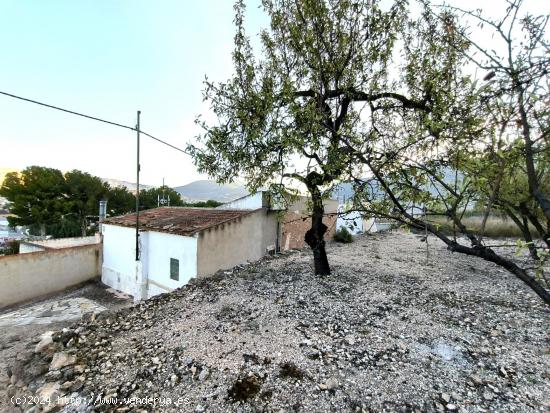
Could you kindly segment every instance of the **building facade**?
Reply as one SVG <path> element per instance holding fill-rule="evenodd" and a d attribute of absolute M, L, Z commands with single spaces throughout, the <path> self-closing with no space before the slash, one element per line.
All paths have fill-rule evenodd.
<path fill-rule="evenodd" d="M 273 200 L 268 191 L 260 191 L 235 200 L 222 205 L 217 208 L 225 209 L 269 208 L 267 209 L 277 212 L 279 220 L 277 249 L 283 251 L 291 249 L 302 248 L 306 246 L 305 239 L 305 234 L 311 227 L 311 219 L 308 204 L 308 198 L 303 196 L 298 197 L 294 202 L 287 207 Z M 323 201 L 325 212 L 325 216 L 322 221 L 327 227 L 327 231 L 325 234 L 325 240 L 329 240 L 333 237 L 336 230 L 336 225 L 338 213 L 338 200 L 326 199 Z"/>
<path fill-rule="evenodd" d="M 103 250 L 102 282 L 133 297 L 137 300 L 168 292 L 187 284 L 193 278 L 207 277 L 220 270 L 229 269 L 239 264 L 260 259 L 269 251 L 274 250 L 277 239 L 277 215 L 266 208 L 239 210 L 224 210 L 205 208 L 167 208 L 163 207 L 140 212 L 140 229 L 138 243 L 139 259 L 136 261 L 136 248 L 135 213 L 108 219 L 102 224 Z"/>

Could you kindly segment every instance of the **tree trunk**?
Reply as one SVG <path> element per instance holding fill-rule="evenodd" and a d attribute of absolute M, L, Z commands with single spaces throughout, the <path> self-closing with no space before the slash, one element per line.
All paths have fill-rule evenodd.
<path fill-rule="evenodd" d="M 510 260 L 498 255 L 490 248 L 473 248 L 464 246 L 459 244 L 449 245 L 449 250 L 460 252 L 465 254 L 479 257 L 496 264 L 506 269 L 530 287 L 546 304 L 550 305 L 550 293 L 523 269 Z"/>
<path fill-rule="evenodd" d="M 41 223 L 40 226 L 40 235 L 43 237 L 47 236 L 46 235 L 46 225 L 45 223 Z"/>
<path fill-rule="evenodd" d="M 539 258 L 537 249 L 530 231 L 529 228 L 529 222 L 526 216 L 521 217 L 523 220 L 521 229 L 524 236 L 525 241 L 527 242 L 529 251 L 531 256 L 535 261 L 539 261 Z"/>
<path fill-rule="evenodd" d="M 310 190 L 313 206 L 311 221 L 311 228 L 305 233 L 305 241 L 313 251 L 315 272 L 316 275 L 330 275 L 330 268 L 325 247 L 324 235 L 328 228 L 322 221 L 324 216 L 324 208 L 321 195 L 318 189 Z"/>
<path fill-rule="evenodd" d="M 519 91 L 518 98 L 518 107 L 521 120 L 523 138 L 525 145 L 525 155 L 526 169 L 530 193 L 535 199 L 539 205 L 547 221 L 550 221 L 550 199 L 540 190 L 540 183 L 535 166 L 534 151 L 530 133 L 530 126 L 525 106 L 524 97 L 525 91 L 520 87 L 518 87 Z M 516 85 L 520 85 L 519 80 L 515 80 Z"/>
<path fill-rule="evenodd" d="M 550 292 L 534 278 L 530 276 L 526 270 L 520 267 L 512 261 L 496 254 L 492 249 L 482 246 L 478 241 L 477 237 L 469 234 L 463 226 L 462 230 L 468 237 L 474 246 L 470 247 L 460 244 L 448 238 L 443 232 L 432 225 L 419 221 L 409 214 L 397 198 L 388 184 L 379 172 L 379 171 L 367 163 L 377 180 L 388 195 L 398 210 L 398 215 L 386 215 L 386 217 L 395 219 L 403 223 L 422 229 L 426 226 L 429 231 L 445 243 L 449 250 L 459 252 L 467 255 L 479 257 L 487 261 L 492 262 L 504 268 L 513 274 L 533 290 L 546 304 L 550 305 Z M 457 218 L 450 215 L 449 218 Z"/>
<path fill-rule="evenodd" d="M 81 222 L 81 233 L 82 237 L 84 237 L 88 234 L 86 234 L 87 230 L 87 223 L 85 217 Z"/>
<path fill-rule="evenodd" d="M 531 233 L 529 229 L 529 222 L 526 216 L 522 214 L 522 220 L 513 213 L 510 209 L 506 209 L 505 211 L 509 218 L 513 219 L 512 220 L 521 231 L 523 235 L 524 239 L 528 244 L 529 251 L 531 256 L 535 261 L 539 261 L 539 258 L 536 246 L 534 243 Z"/>

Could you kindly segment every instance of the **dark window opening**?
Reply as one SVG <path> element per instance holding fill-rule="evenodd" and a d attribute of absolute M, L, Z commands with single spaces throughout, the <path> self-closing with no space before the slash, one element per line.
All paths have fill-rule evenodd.
<path fill-rule="evenodd" d="M 173 280 L 179 281 L 179 261 L 178 259 L 170 258 L 170 278 Z"/>

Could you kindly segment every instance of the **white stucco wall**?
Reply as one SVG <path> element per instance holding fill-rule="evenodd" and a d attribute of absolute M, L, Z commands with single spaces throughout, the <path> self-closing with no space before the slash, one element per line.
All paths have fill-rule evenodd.
<path fill-rule="evenodd" d="M 197 275 L 197 238 L 149 231 L 140 233 L 140 263 L 141 275 L 138 269 L 135 259 L 135 229 L 126 227 L 103 224 L 103 237 L 104 257 L 102 269 L 102 282 L 116 289 L 134 297 L 147 298 L 173 290 L 186 284 Z M 179 274 L 179 281 L 171 280 L 170 275 L 170 258 L 178 259 L 180 267 Z M 142 279 L 145 282 L 141 290 Z"/>
<path fill-rule="evenodd" d="M 136 288 L 136 273 L 135 250 L 135 229 L 113 225 L 103 224 L 103 254 L 102 277 L 102 282 L 118 290 L 134 296 Z"/>
<path fill-rule="evenodd" d="M 96 244 L 23 254 L 17 254 L 5 256 L 0 256 L 0 308 L 29 300 L 52 293 L 57 292 L 95 278 L 99 275 L 101 268 L 101 244 Z"/>
<path fill-rule="evenodd" d="M 364 224 L 364 219 L 359 212 L 355 211 L 344 213 L 344 207 L 339 207 L 336 227 L 338 231 L 341 227 L 345 227 L 350 233 L 354 235 L 365 231 Z"/>
<path fill-rule="evenodd" d="M 197 277 L 197 238 L 148 231 L 148 247 L 146 261 L 143 262 L 143 269 L 147 268 L 148 288 L 148 295 L 149 297 L 176 289 L 188 283 L 190 279 Z M 170 258 L 174 258 L 179 260 L 179 281 L 172 280 L 170 277 Z"/>
<path fill-rule="evenodd" d="M 21 242 L 19 248 L 19 253 L 22 254 L 31 253 L 33 252 L 44 251 L 47 249 L 44 247 L 25 242 Z"/>
<path fill-rule="evenodd" d="M 372 232 L 370 233 L 378 232 L 382 232 L 387 231 L 391 229 L 392 223 L 387 221 L 382 221 L 372 218 L 370 218 L 365 220 L 364 226 L 365 228 L 365 232 Z"/>
<path fill-rule="evenodd" d="M 260 191 L 255 193 L 229 202 L 217 207 L 217 209 L 231 209 L 246 210 L 248 209 L 253 210 L 258 209 L 263 207 L 263 193 L 264 192 Z"/>

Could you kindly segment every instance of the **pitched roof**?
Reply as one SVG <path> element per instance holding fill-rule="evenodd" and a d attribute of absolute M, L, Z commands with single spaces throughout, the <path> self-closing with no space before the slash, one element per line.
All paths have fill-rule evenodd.
<path fill-rule="evenodd" d="M 140 211 L 139 217 L 140 225 L 140 229 L 187 236 L 218 225 L 235 220 L 242 217 L 250 214 L 256 210 L 223 210 L 210 208 L 162 207 L 143 211 Z M 136 213 L 108 218 L 102 222 L 108 224 L 135 228 Z"/>

